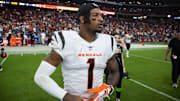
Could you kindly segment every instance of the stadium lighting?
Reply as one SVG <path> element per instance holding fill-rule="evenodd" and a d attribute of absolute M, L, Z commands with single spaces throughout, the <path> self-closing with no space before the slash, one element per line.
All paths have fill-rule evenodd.
<path fill-rule="evenodd" d="M 0 4 L 10 4 L 10 2 L 6 1 L 0 1 Z"/>
<path fill-rule="evenodd" d="M 29 6 L 29 3 L 25 3 L 26 6 Z"/>
<path fill-rule="evenodd" d="M 143 16 L 144 19 L 147 19 L 147 16 Z"/>
<path fill-rule="evenodd" d="M 147 16 L 140 16 L 138 17 L 133 17 L 133 19 L 137 19 L 142 20 L 147 19 Z"/>
<path fill-rule="evenodd" d="M 36 7 L 36 4 L 32 4 L 32 7 Z"/>
<path fill-rule="evenodd" d="M 137 19 L 138 18 L 134 16 L 133 19 Z"/>
<path fill-rule="evenodd" d="M 102 14 L 107 15 L 115 15 L 115 12 L 109 11 L 102 11 Z"/>
<path fill-rule="evenodd" d="M 138 3 L 136 4 L 141 5 L 141 2 L 139 1 L 136 2 Z"/>
<path fill-rule="evenodd" d="M 58 8 L 60 9 L 73 11 L 78 11 L 79 8 L 73 7 L 60 6 Z"/>
<path fill-rule="evenodd" d="M 39 4 L 35 4 L 35 7 L 39 7 L 40 5 Z"/>
<path fill-rule="evenodd" d="M 167 15 L 168 18 L 171 18 L 171 15 Z"/>
<path fill-rule="evenodd" d="M 179 20 L 180 18 L 180 17 L 174 17 L 175 20 Z"/>
<path fill-rule="evenodd" d="M 0 1 L 0 4 L 9 4 L 13 5 L 28 6 L 40 8 L 55 9 L 61 9 L 71 11 L 78 11 L 79 8 L 78 7 L 74 7 L 62 6 L 56 5 L 42 4 L 33 4 L 21 2 L 12 2 L 4 1 Z M 108 15 L 115 15 L 115 12 L 113 11 L 102 11 L 103 14 Z"/>
<path fill-rule="evenodd" d="M 11 2 L 11 5 L 18 5 L 18 2 Z"/>
<path fill-rule="evenodd" d="M 25 3 L 23 3 L 19 2 L 19 5 L 24 6 L 25 6 Z"/>

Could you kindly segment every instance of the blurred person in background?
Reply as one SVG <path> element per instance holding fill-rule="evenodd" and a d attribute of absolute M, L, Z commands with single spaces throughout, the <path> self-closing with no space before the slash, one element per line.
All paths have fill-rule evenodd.
<path fill-rule="evenodd" d="M 133 37 L 133 36 L 131 32 L 128 32 L 125 34 L 124 41 L 126 45 L 126 55 L 127 59 L 129 56 L 129 52 L 131 45 L 131 41 Z"/>
<path fill-rule="evenodd" d="M 40 37 L 41 35 L 41 41 L 42 45 L 45 45 L 46 35 L 45 31 L 44 30 L 42 31 Z"/>
<path fill-rule="evenodd" d="M 8 46 L 10 46 L 11 33 L 10 31 L 8 34 L 7 41 L 8 39 Z"/>
<path fill-rule="evenodd" d="M 123 55 L 123 51 L 122 42 L 120 40 L 120 35 L 119 34 L 115 34 L 114 36 L 117 43 L 116 55 L 116 59 L 118 63 L 119 67 L 120 78 L 118 83 L 116 87 L 116 101 L 120 101 L 120 98 L 122 90 L 122 80 L 124 76 L 128 77 L 128 72 L 126 72 L 126 69 L 124 63 Z"/>
<path fill-rule="evenodd" d="M 171 40 L 168 45 L 168 47 L 165 54 L 165 59 L 167 62 L 167 56 L 171 49 L 171 56 L 170 54 L 172 66 L 172 82 L 173 82 L 172 86 L 173 88 L 177 88 L 178 86 L 178 77 L 180 74 L 180 29 L 179 31 L 176 36 L 176 37 Z"/>
<path fill-rule="evenodd" d="M 3 45 L 3 37 L 1 33 L 0 36 L 0 42 L 1 52 L 1 56 L 2 58 L 6 58 L 7 57 L 7 53 L 6 53 L 4 48 Z M 0 71 L 3 71 L 2 64 L 0 62 Z"/>
<path fill-rule="evenodd" d="M 3 38 L 1 32 L 0 34 L 0 45 L 2 50 L 3 46 L 2 48 L 3 45 Z M 1 62 L 0 64 L 0 71 L 3 71 L 3 69 L 1 65 Z M 2 54 L 2 51 L 1 52 Z"/>

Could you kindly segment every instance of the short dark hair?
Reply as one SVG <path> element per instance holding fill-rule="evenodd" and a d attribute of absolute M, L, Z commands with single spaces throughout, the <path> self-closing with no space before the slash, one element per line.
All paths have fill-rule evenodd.
<path fill-rule="evenodd" d="M 90 15 L 90 11 L 95 8 L 99 8 L 99 6 L 97 4 L 93 3 L 87 3 L 89 4 L 85 4 L 81 6 L 80 7 L 78 11 L 77 19 L 78 17 L 77 21 L 80 22 L 80 16 L 84 16 L 84 19 L 85 23 L 89 23 L 90 25 L 90 20 L 89 19 Z"/>

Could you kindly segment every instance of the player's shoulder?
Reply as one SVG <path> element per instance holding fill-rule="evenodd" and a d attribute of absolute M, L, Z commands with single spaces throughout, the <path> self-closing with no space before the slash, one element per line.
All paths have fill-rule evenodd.
<path fill-rule="evenodd" d="M 58 34 L 62 33 L 64 35 L 70 35 L 77 34 L 77 32 L 72 30 L 62 30 L 64 31 L 59 30 L 61 31 L 56 31 L 53 33 L 58 33 Z"/>
<path fill-rule="evenodd" d="M 55 35 L 60 37 L 63 38 L 65 39 L 63 40 L 69 40 L 75 37 L 76 37 L 78 32 L 77 31 L 69 30 L 65 30 L 61 31 L 55 31 L 54 33 Z"/>
<path fill-rule="evenodd" d="M 102 38 L 113 38 L 113 36 L 108 34 L 98 33 L 98 36 Z"/>
<path fill-rule="evenodd" d="M 77 34 L 77 31 L 69 30 L 66 30 L 62 31 L 62 33 L 70 35 L 73 34 Z"/>

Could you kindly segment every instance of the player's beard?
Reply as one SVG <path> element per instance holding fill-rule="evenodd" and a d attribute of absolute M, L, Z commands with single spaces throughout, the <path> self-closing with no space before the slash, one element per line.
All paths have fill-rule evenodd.
<path fill-rule="evenodd" d="M 177 39 L 180 40 L 180 33 L 177 33 Z"/>
<path fill-rule="evenodd" d="M 101 33 L 103 31 L 101 30 L 96 30 L 97 33 Z"/>
<path fill-rule="evenodd" d="M 97 28 L 96 31 L 97 33 L 101 33 L 102 32 L 102 28 Z"/>

